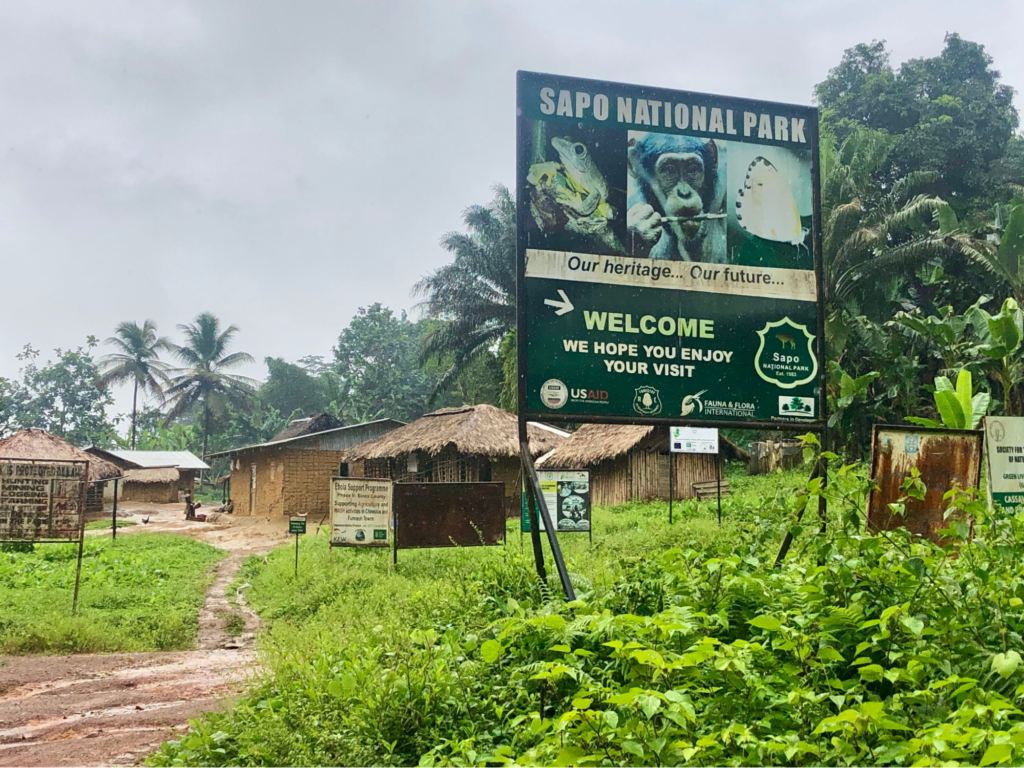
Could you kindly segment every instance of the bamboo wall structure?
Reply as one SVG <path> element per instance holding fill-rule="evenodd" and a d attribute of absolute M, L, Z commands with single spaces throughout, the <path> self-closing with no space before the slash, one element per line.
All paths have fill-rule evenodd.
<path fill-rule="evenodd" d="M 717 479 L 716 464 L 717 457 L 713 455 L 685 454 L 667 454 L 635 448 L 626 454 L 591 467 L 591 484 L 592 504 L 599 506 L 609 506 L 621 504 L 634 500 L 660 499 L 667 500 L 669 483 L 668 471 L 670 459 L 675 461 L 674 499 L 688 499 L 694 497 L 692 483 L 712 481 Z"/>

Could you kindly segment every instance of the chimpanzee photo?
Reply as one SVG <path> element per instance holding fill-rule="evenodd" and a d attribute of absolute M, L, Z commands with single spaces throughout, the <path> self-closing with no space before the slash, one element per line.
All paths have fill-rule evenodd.
<path fill-rule="evenodd" d="M 629 131 L 628 138 L 627 213 L 628 248 L 633 256 L 657 259 L 723 263 L 727 261 L 726 222 L 726 149 L 712 140 L 677 135 Z"/>

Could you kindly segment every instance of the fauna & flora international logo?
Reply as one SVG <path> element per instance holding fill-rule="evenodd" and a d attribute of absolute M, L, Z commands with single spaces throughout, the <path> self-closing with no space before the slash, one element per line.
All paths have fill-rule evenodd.
<path fill-rule="evenodd" d="M 754 360 L 755 370 L 760 378 L 783 389 L 791 389 L 813 381 L 818 371 L 818 363 L 813 346 L 815 338 L 805 326 L 785 317 L 778 321 L 768 322 L 763 329 L 756 332 L 760 338 L 760 344 Z"/>

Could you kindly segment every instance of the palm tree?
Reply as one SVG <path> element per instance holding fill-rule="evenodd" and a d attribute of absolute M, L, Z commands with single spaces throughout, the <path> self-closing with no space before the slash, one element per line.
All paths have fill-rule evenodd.
<path fill-rule="evenodd" d="M 449 232 L 442 237 L 441 246 L 454 255 L 454 260 L 421 280 L 414 288 L 414 294 L 425 297 L 421 305 L 427 316 L 445 321 L 426 336 L 422 357 L 424 361 L 452 354 L 452 364 L 436 384 L 431 401 L 447 388 L 477 357 L 496 346 L 516 325 L 516 224 L 515 199 L 504 185 L 494 185 L 494 199 L 486 206 L 473 205 L 464 211 L 463 219 L 469 233 Z"/>
<path fill-rule="evenodd" d="M 982 228 L 990 230 L 986 236 L 976 232 L 963 232 L 954 217 L 949 224 L 952 236 L 965 254 L 1000 283 L 997 294 L 1014 296 L 1018 304 L 1024 305 L 1024 199 L 1018 194 L 1024 190 L 1014 187 L 1017 194 L 1008 205 L 997 205 L 993 221 Z"/>
<path fill-rule="evenodd" d="M 255 392 L 257 383 L 254 379 L 225 371 L 254 361 L 252 356 L 245 352 L 226 353 L 239 329 L 233 324 L 221 331 L 219 319 L 210 312 L 199 314 L 193 323 L 177 325 L 186 338 L 183 345 L 171 345 L 171 351 L 184 366 L 171 371 L 165 395 L 170 406 L 166 416 L 166 423 L 192 411 L 201 404 L 203 429 L 203 457 L 205 461 L 207 453 L 210 414 L 222 411 L 227 405 L 244 406 Z"/>
<path fill-rule="evenodd" d="M 166 380 L 166 364 L 159 360 L 159 352 L 171 349 L 170 341 L 165 337 L 158 337 L 155 322 L 148 319 L 140 326 L 137 322 L 125 321 L 117 326 L 113 335 L 104 342 L 118 351 L 104 356 L 98 361 L 101 375 L 98 383 L 100 387 L 106 388 L 112 385 L 119 385 L 133 381 L 133 392 L 130 445 L 133 451 L 136 446 L 137 399 L 140 389 L 163 400 L 163 385 Z"/>
<path fill-rule="evenodd" d="M 937 174 L 925 171 L 909 173 L 887 189 L 874 184 L 872 177 L 884 161 L 891 145 L 889 137 L 879 132 L 863 129 L 854 133 L 836 150 L 825 140 L 821 154 L 822 188 L 823 253 L 825 300 L 832 312 L 861 296 L 864 290 L 877 294 L 880 280 L 904 275 L 929 259 L 940 259 L 959 249 L 947 235 L 945 224 L 953 214 L 947 203 L 936 196 L 915 193 L 922 187 L 936 181 Z M 935 219 L 940 223 L 937 229 L 930 226 Z"/>

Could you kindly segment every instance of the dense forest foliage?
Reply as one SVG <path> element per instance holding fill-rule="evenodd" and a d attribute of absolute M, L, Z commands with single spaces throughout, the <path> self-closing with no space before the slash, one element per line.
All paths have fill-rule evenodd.
<path fill-rule="evenodd" d="M 894 68 L 882 40 L 853 47 L 813 90 L 822 118 L 821 166 L 830 420 L 836 446 L 852 458 L 863 454 L 871 423 L 926 419 L 950 423 L 943 394 L 962 370 L 970 373 L 971 395 L 990 395 L 984 407 L 996 413 L 1024 414 L 1022 320 L 1024 289 L 1024 143 L 1010 85 L 1004 84 L 983 46 L 950 33 L 939 56 L 910 60 Z M 492 202 L 465 210 L 465 231 L 444 234 L 440 244 L 453 258 L 413 287 L 420 320 L 376 303 L 362 307 L 340 332 L 332 350 L 315 350 L 295 361 L 266 357 L 267 378 L 257 382 L 236 373 L 248 361 L 242 331 L 207 312 L 177 328 L 177 341 L 159 335 L 153 322 L 123 322 L 104 343 L 90 335 L 81 346 L 44 355 L 28 344 L 19 355 L 19 376 L 0 380 L 0 437 L 22 427 L 39 426 L 80 445 L 188 448 L 200 454 L 269 439 L 295 417 L 326 411 L 349 423 L 387 417 L 408 421 L 435 407 L 465 403 L 490 403 L 515 408 L 515 206 L 512 192 L 497 185 Z M 111 416 L 111 386 L 133 387 L 132 413 Z"/>

